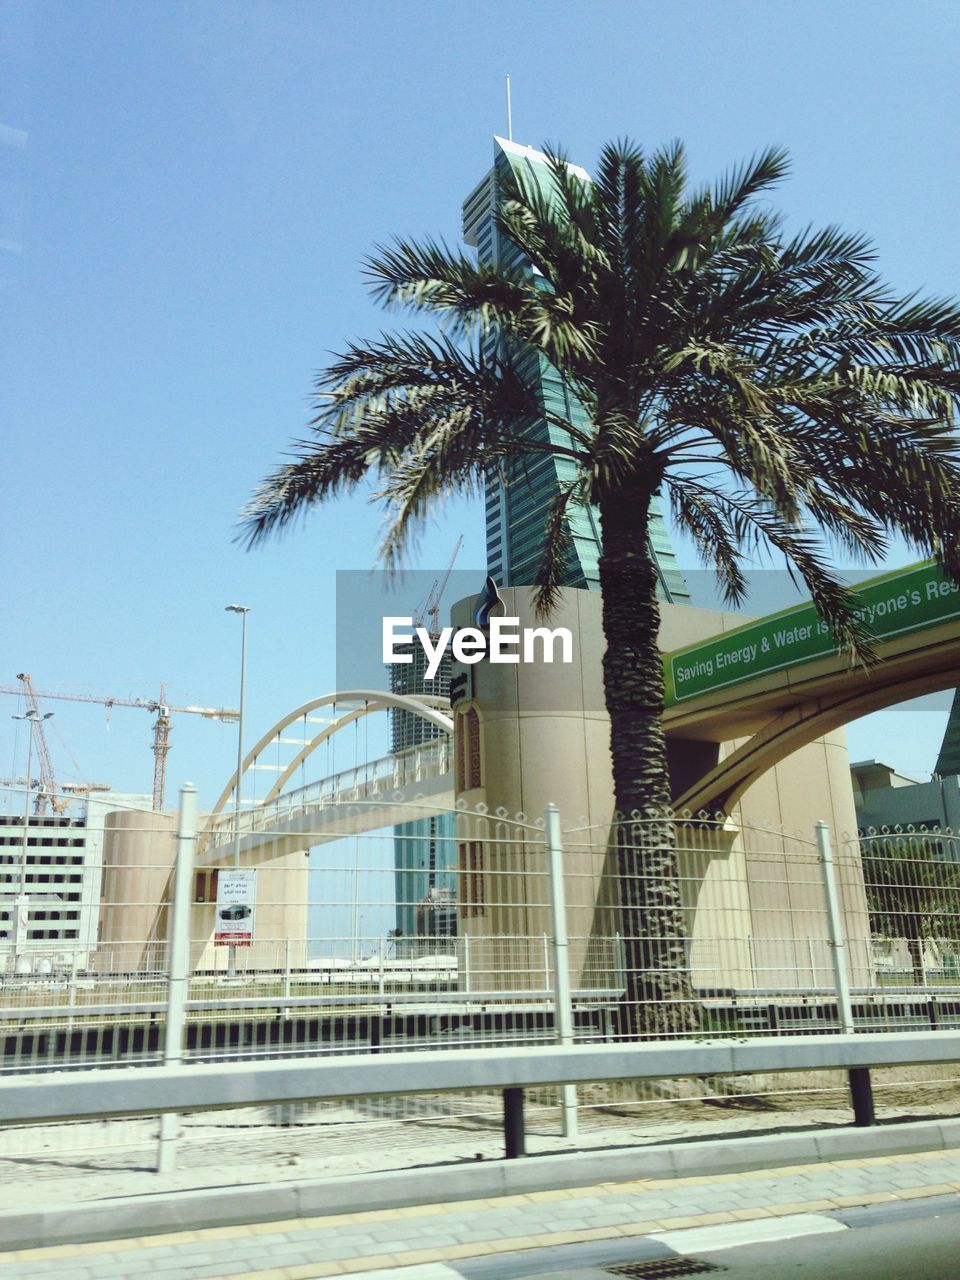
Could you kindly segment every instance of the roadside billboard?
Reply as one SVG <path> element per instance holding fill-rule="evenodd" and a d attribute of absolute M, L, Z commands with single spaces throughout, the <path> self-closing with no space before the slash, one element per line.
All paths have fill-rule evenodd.
<path fill-rule="evenodd" d="M 256 873 L 254 869 L 234 870 L 221 869 L 218 876 L 214 941 L 215 945 L 251 946 L 254 935 L 256 892 Z"/>

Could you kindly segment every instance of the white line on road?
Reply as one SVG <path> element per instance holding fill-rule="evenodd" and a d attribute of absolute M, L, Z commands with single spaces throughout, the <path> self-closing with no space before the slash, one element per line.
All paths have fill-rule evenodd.
<path fill-rule="evenodd" d="M 726 1249 L 749 1244 L 782 1240 L 799 1236 L 847 1230 L 846 1225 L 826 1216 L 814 1214 L 796 1214 L 684 1229 L 650 1233 L 650 1237 L 683 1254 L 696 1253 Z"/>
<path fill-rule="evenodd" d="M 463 1274 L 442 1263 L 429 1263 L 384 1270 L 368 1271 L 361 1273 L 361 1280 L 399 1280 L 402 1276 L 402 1280 L 464 1280 Z"/>

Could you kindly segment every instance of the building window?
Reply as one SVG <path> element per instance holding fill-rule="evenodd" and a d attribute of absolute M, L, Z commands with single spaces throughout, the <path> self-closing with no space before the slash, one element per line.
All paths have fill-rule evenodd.
<path fill-rule="evenodd" d="M 479 715 L 475 708 L 470 708 L 465 715 L 465 731 L 466 746 L 465 750 L 466 780 L 466 787 L 470 789 L 480 787 L 482 783 L 481 770 L 480 725 Z"/>
<path fill-rule="evenodd" d="M 458 712 L 455 733 L 455 760 L 456 786 L 457 792 L 482 787 L 481 746 L 480 717 L 476 709 L 471 707 Z"/>
<path fill-rule="evenodd" d="M 194 885 L 194 902 L 199 904 L 215 902 L 217 894 L 218 874 L 218 868 L 209 870 L 199 870 L 195 872 Z"/>

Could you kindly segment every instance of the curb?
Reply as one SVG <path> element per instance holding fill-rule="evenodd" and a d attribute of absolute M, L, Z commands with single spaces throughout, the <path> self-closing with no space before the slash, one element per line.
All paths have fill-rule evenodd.
<path fill-rule="evenodd" d="M 711 1140 L 527 1157 L 520 1159 L 373 1173 L 347 1177 L 160 1192 L 31 1210 L 0 1211 L 0 1236 L 7 1250 L 127 1238 L 170 1232 L 338 1214 L 393 1209 L 616 1182 L 717 1175 L 847 1159 L 872 1158 L 960 1148 L 960 1118 L 899 1124 Z"/>

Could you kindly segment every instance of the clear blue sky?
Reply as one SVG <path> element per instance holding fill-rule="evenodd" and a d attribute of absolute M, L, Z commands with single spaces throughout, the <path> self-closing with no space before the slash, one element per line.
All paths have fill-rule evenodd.
<path fill-rule="evenodd" d="M 235 514 L 248 492 L 305 424 L 312 372 L 349 339 L 374 333 L 385 321 L 366 296 L 358 267 L 365 252 L 392 235 L 433 233 L 458 240 L 460 202 L 491 163 L 491 134 L 504 131 L 503 74 L 512 74 L 515 138 L 533 144 L 560 142 L 588 169 L 604 141 L 627 134 L 647 144 L 685 139 L 695 176 L 710 177 L 768 142 L 788 146 L 795 170 L 777 198 L 794 224 L 836 221 L 875 237 L 883 270 L 899 287 L 960 294 L 956 85 L 960 7 L 931 0 L 911 7 L 882 0 L 744 3 L 540 0 L 438 0 L 163 0 L 8 0 L 0 5 L 0 382 L 5 445 L 3 533 L 5 596 L 0 684 L 28 669 L 38 688 L 130 697 L 155 695 L 162 680 L 173 703 L 236 705 L 240 626 L 222 607 L 235 599 L 250 606 L 249 732 L 258 734 L 283 712 L 333 684 L 334 571 L 371 566 L 379 513 L 358 498 L 314 514 L 302 530 L 252 555 L 232 545 Z M 57 702 L 49 734 L 60 779 L 104 781 L 127 791 L 151 789 L 150 720 L 144 712 Z M 168 793 L 191 777 L 208 803 L 232 767 L 235 730 L 182 716 L 174 722 Z M 879 756 L 916 773 L 931 770 L 944 715 L 900 711 L 851 734 L 851 756 Z M 465 533 L 459 568 L 483 567 L 482 522 L 478 507 L 452 505 L 428 534 L 414 565 L 443 566 L 459 532 Z M 18 702 L 0 701 L 0 776 L 24 772 L 25 740 L 9 717 Z"/>

